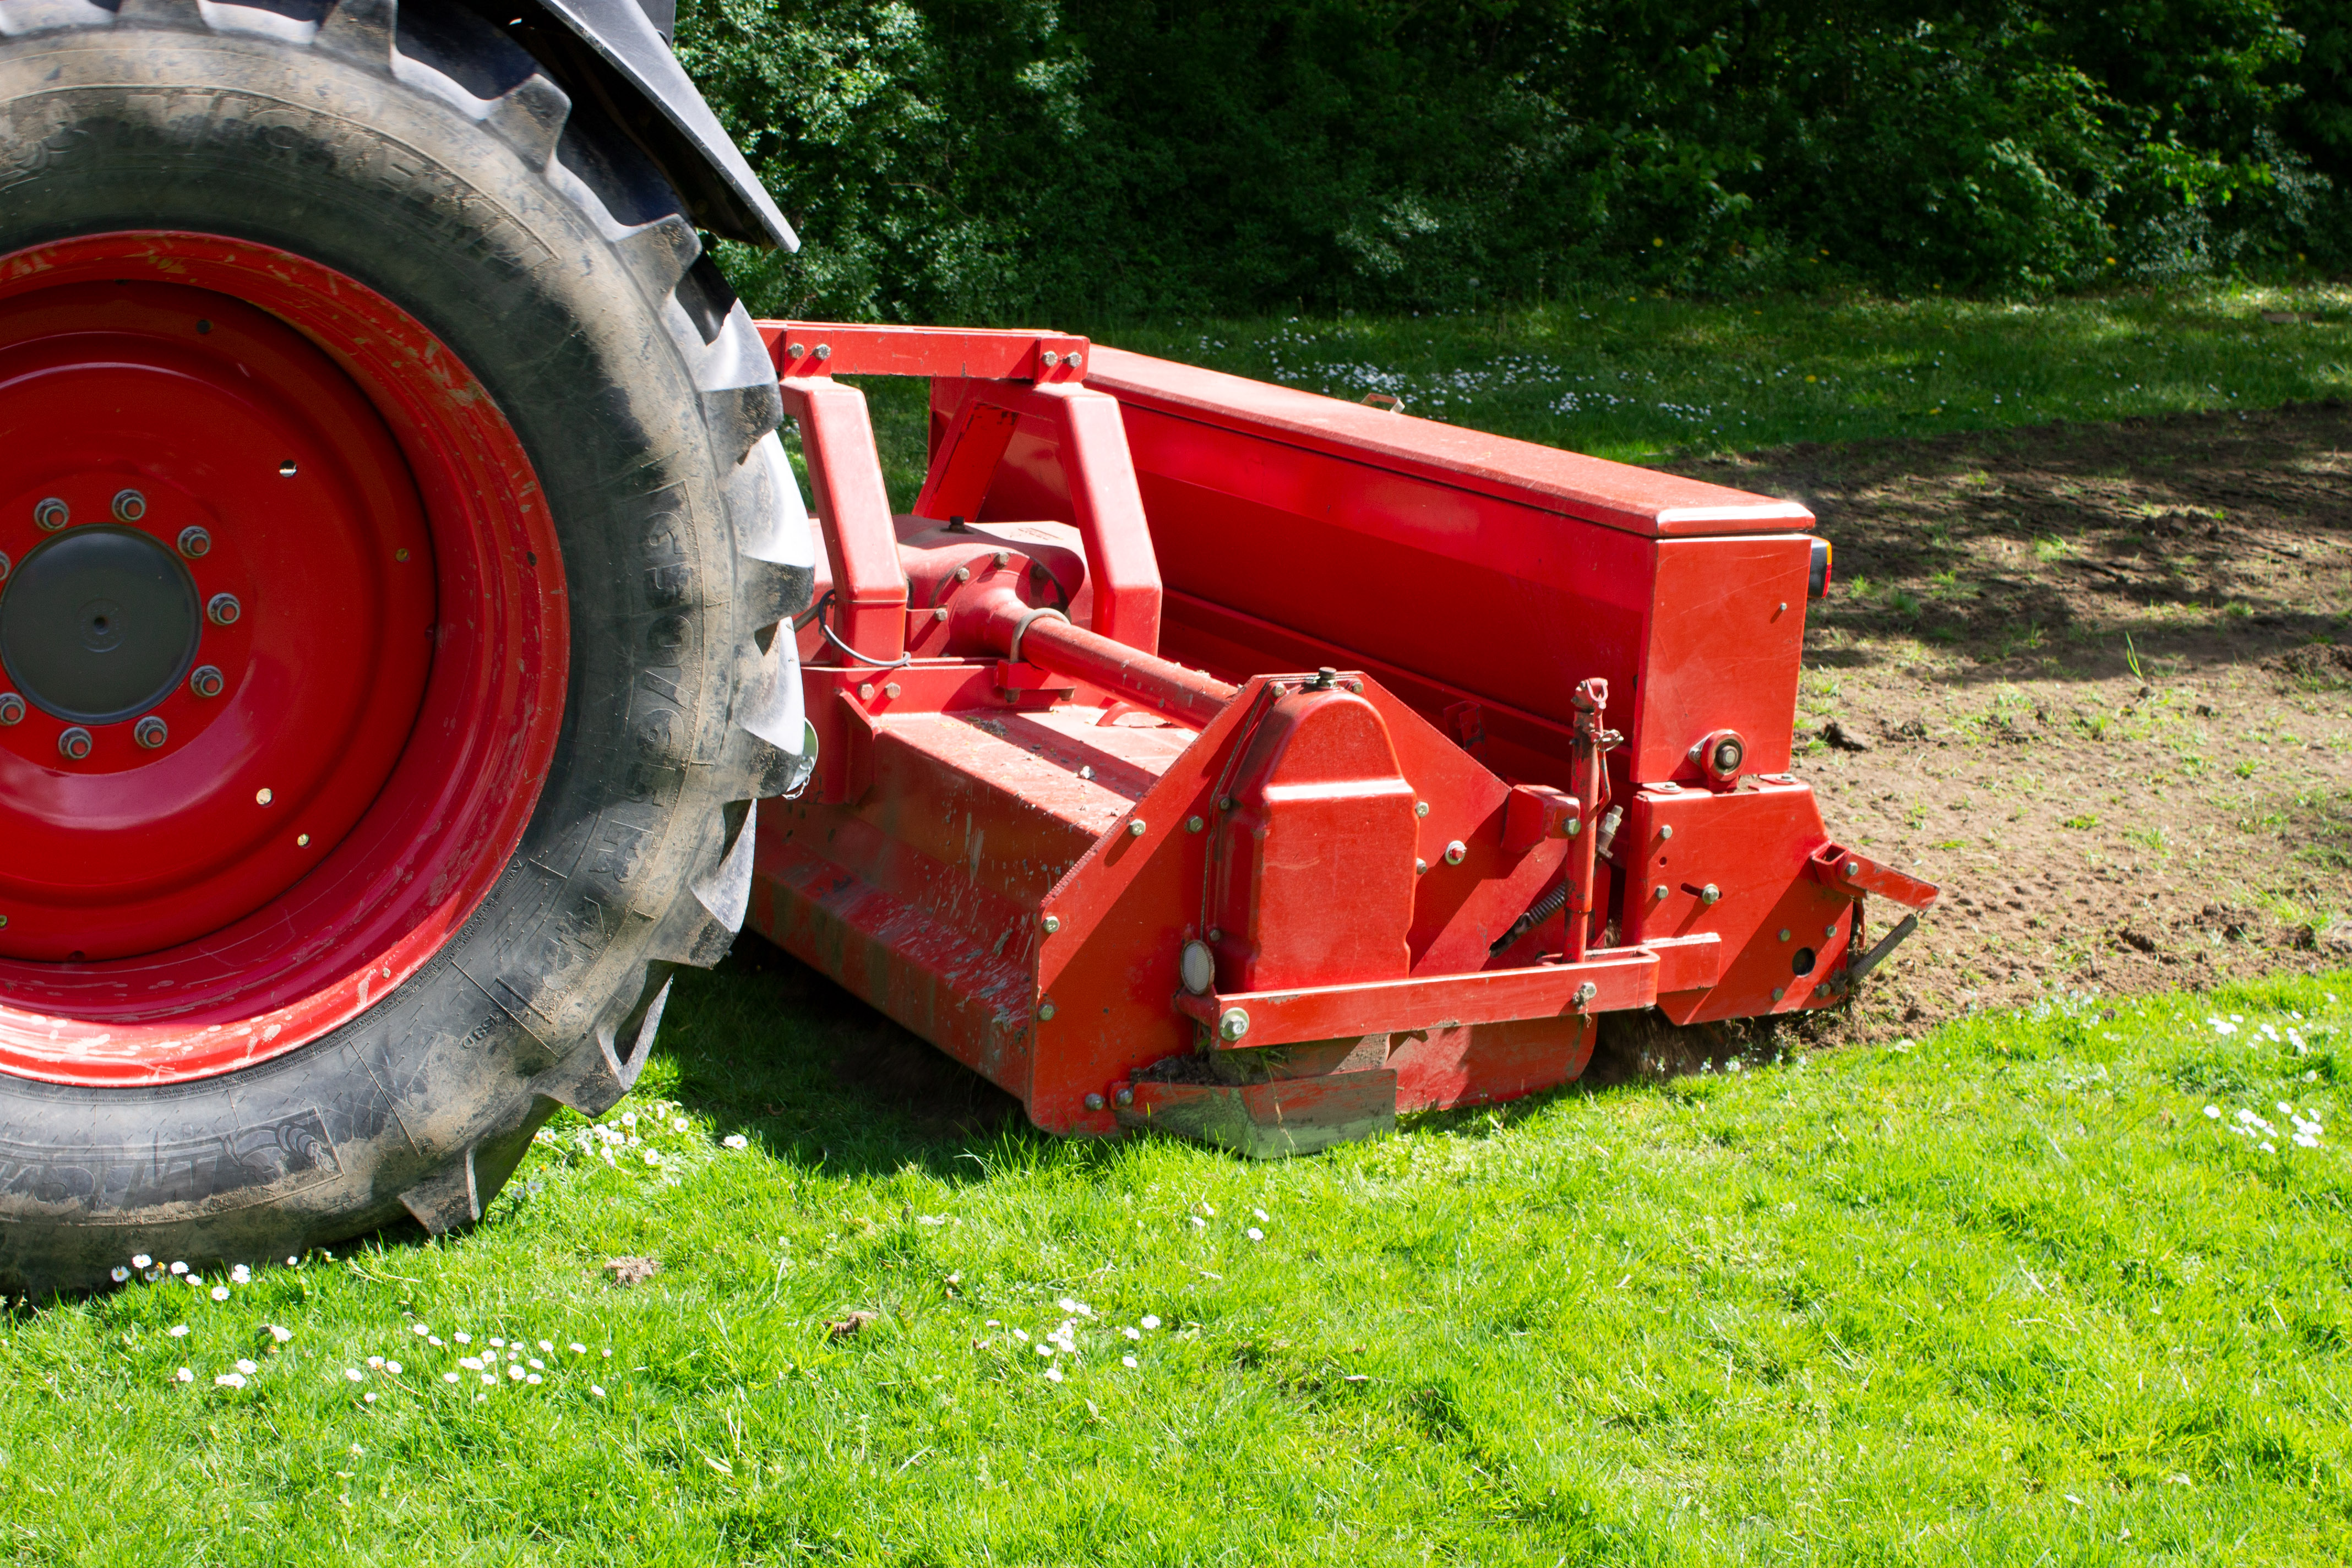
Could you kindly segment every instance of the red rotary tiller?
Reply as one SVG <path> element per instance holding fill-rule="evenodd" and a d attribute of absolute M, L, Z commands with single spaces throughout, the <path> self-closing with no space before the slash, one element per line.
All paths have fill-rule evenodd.
<path fill-rule="evenodd" d="M 1040 1127 L 1079 1134 L 1157 1126 L 1261 1155 L 1301 1152 L 1392 1127 L 1397 1111 L 1507 1100 L 1575 1079 L 1591 1056 L 1599 1014 L 1655 1005 L 1679 1024 L 1833 1005 L 1916 924 L 1909 915 L 1864 951 L 1864 896 L 1924 910 L 1937 889 L 1830 838 L 1810 788 L 1788 772 L 1806 604 L 1826 591 L 1830 555 L 1802 507 L 1046 334 L 762 322 L 803 450 L 821 542 L 815 609 L 797 625 L 805 706 L 822 759 L 804 795 L 760 817 L 750 925 L 1019 1098 Z M 890 513 L 862 395 L 836 376 L 890 374 L 931 378 L 929 471 L 910 515 Z"/>

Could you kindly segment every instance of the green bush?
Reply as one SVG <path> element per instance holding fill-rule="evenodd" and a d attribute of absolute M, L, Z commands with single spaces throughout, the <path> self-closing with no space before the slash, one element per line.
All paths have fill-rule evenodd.
<path fill-rule="evenodd" d="M 679 51 L 808 240 L 802 258 L 731 256 L 744 290 L 764 309 L 806 314 L 993 320 L 1280 309 L 1457 310 L 1595 287 L 1646 286 L 1715 293 L 1845 283 L 2019 295 L 2120 280 L 2346 265 L 2352 178 L 2352 25 L 2340 0 L 2037 0 L 1903 7 L 1861 0 L 1255 0 L 1141 5 L 1124 0 L 687 0 Z"/>

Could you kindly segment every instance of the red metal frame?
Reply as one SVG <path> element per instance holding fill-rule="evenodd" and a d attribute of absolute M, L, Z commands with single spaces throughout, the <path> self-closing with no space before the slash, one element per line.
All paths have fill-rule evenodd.
<path fill-rule="evenodd" d="M 1865 893 L 1924 909 L 1936 889 L 1829 841 L 1808 788 L 1787 773 L 1811 546 L 1803 508 L 1042 334 L 765 323 L 791 414 L 801 421 L 833 600 L 801 634 L 808 703 L 826 759 L 811 795 L 762 817 L 751 924 L 1023 1099 L 1040 1126 L 1068 1132 L 1166 1124 L 1265 1152 L 1315 1124 L 1364 1131 L 1398 1110 L 1523 1095 L 1581 1072 L 1600 1012 L 1657 1005 L 1680 1022 L 1797 1010 L 1841 1000 Z M 858 394 L 832 377 L 862 371 L 932 376 L 932 462 L 913 515 L 889 517 Z"/>
<path fill-rule="evenodd" d="M 86 237 L 0 258 L 0 539 L 41 493 L 96 497 L 127 482 L 153 498 L 142 525 L 163 536 L 201 520 L 215 547 L 190 566 L 205 593 L 232 588 L 246 607 L 236 626 L 205 627 L 200 658 L 225 673 L 220 696 L 178 691 L 161 705 L 172 739 L 153 751 L 130 742 L 131 721 L 102 727 L 87 761 L 60 758 L 55 721 L 35 711 L 0 736 L 0 1072 L 80 1084 L 173 1081 L 229 1071 L 314 1040 L 389 994 L 437 951 L 500 875 L 533 810 L 562 721 L 569 635 L 561 555 L 530 464 L 509 425 L 446 346 L 394 306 L 352 279 L 270 247 L 203 234 L 145 232 Z"/>

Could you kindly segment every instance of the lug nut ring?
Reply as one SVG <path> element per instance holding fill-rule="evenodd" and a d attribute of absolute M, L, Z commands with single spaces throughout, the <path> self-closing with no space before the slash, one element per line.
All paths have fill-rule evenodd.
<path fill-rule="evenodd" d="M 0 693 L 0 726 L 13 726 L 22 721 L 26 713 L 26 705 L 23 699 L 16 692 Z"/>
<path fill-rule="evenodd" d="M 53 532 L 65 527 L 70 520 L 70 509 L 61 498 L 50 497 L 39 501 L 34 509 L 34 519 L 37 526 L 45 531 Z"/>
<path fill-rule="evenodd" d="M 150 714 L 140 719 L 134 726 L 133 736 L 138 744 L 143 748 L 152 750 L 163 746 L 168 738 L 168 728 L 165 721 L 155 715 Z"/>
<path fill-rule="evenodd" d="M 112 512 L 119 521 L 128 523 L 135 523 L 144 517 L 148 509 L 144 495 L 135 489 L 127 488 L 119 491 L 112 500 Z"/>
<path fill-rule="evenodd" d="M 58 743 L 60 753 L 66 760 L 76 762 L 86 760 L 93 749 L 93 737 L 88 729 L 74 725 L 62 731 Z"/>
<path fill-rule="evenodd" d="M 234 595 L 225 592 L 214 595 L 206 605 L 207 617 L 215 625 L 226 626 L 236 624 L 241 616 L 242 611 L 240 602 Z"/>
<path fill-rule="evenodd" d="M 218 696 L 224 688 L 225 680 L 221 671 L 214 665 L 203 665 L 193 671 L 189 678 L 190 688 L 195 696 L 207 699 Z"/>

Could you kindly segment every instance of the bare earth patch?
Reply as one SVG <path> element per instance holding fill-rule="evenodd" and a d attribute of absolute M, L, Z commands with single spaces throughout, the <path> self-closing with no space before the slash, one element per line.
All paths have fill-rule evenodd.
<path fill-rule="evenodd" d="M 1811 505 L 1835 548 L 1836 587 L 1812 616 L 1800 702 L 1801 769 L 1817 786 L 1831 828 L 1941 884 L 1948 895 L 1914 938 L 1865 988 L 1856 1016 L 1815 1026 L 1827 1037 L 1885 1037 L 1977 1008 L 2021 1005 L 2053 991 L 2137 992 L 2352 961 L 2352 416 L 2341 406 L 2308 405 L 2271 411 L 2046 426 L 1920 440 L 1787 448 L 1675 468 Z"/>

